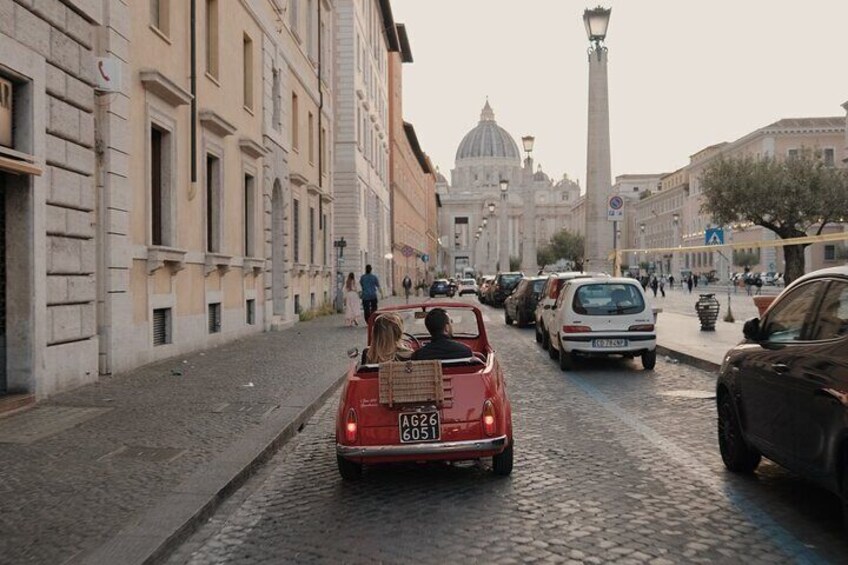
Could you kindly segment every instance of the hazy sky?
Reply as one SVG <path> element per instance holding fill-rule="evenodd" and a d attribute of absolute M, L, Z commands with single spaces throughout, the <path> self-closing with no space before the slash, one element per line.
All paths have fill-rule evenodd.
<path fill-rule="evenodd" d="M 689 155 L 711 144 L 735 139 L 784 117 L 846 116 L 840 105 L 848 100 L 848 0 L 606 0 L 602 5 L 613 8 L 608 35 L 612 174 L 668 172 L 687 164 Z M 423 147 L 448 178 L 460 140 L 476 124 L 487 95 L 500 125 L 509 131 L 519 145 L 522 134 L 536 135 L 535 159 L 549 175 L 559 178 L 565 172 L 584 183 L 588 68 L 582 10 L 596 5 L 594 1 L 554 0 L 391 0 L 396 22 L 406 23 L 415 62 L 404 66 L 404 114 L 415 126 Z"/>

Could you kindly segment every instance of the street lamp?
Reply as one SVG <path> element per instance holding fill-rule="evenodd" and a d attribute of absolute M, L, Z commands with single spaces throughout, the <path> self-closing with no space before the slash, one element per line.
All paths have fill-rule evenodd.
<path fill-rule="evenodd" d="M 490 214 L 494 214 L 496 206 L 494 203 L 489 203 L 488 205 L 488 209 L 490 213 Z"/>
<path fill-rule="evenodd" d="M 607 34 L 611 10 L 600 6 L 594 9 L 585 9 L 583 19 L 590 45 L 588 56 L 589 68 L 589 82 L 587 134 L 587 170 L 584 220 L 585 254 L 586 263 L 592 271 L 611 271 L 614 266 L 609 264 L 608 255 L 615 238 L 613 230 L 609 230 L 607 208 L 611 183 L 611 159 L 609 125 L 609 104 L 607 58 L 607 49 L 603 44 Z"/>
<path fill-rule="evenodd" d="M 526 153 L 527 158 L 529 158 L 532 152 L 534 147 L 535 137 L 530 135 L 526 135 L 521 138 L 522 140 L 523 148 Z"/>
<path fill-rule="evenodd" d="M 507 232 L 508 226 L 507 191 L 508 193 L 509 181 L 504 178 L 500 178 L 499 185 L 502 204 L 500 214 L 500 222 L 499 255 L 500 271 L 503 272 L 509 271 L 510 266 L 509 261 L 508 236 Z"/>
<path fill-rule="evenodd" d="M 483 218 L 482 221 L 482 225 L 485 229 L 486 228 L 488 223 L 488 219 L 487 218 Z"/>

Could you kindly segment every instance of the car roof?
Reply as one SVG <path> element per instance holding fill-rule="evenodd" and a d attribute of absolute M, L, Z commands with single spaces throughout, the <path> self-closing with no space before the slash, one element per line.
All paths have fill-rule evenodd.
<path fill-rule="evenodd" d="M 848 265 L 844 266 L 839 266 L 822 269 L 804 275 L 794 281 L 788 288 L 793 287 L 800 283 L 814 279 L 830 277 L 839 277 L 848 278 Z"/>
<path fill-rule="evenodd" d="M 573 281 L 573 284 L 577 286 L 582 286 L 590 284 L 628 284 L 641 288 L 641 284 L 635 279 L 624 277 L 620 277 L 600 276 L 602 277 L 592 276 L 594 277 L 580 278 Z"/>

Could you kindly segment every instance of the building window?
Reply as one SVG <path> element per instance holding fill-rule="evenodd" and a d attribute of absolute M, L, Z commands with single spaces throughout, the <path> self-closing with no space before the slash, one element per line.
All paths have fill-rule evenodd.
<path fill-rule="evenodd" d="M 309 163 L 312 164 L 314 163 L 315 148 L 314 145 L 315 140 L 314 131 L 314 115 L 310 112 L 308 114 L 308 155 Z"/>
<path fill-rule="evenodd" d="M 315 235 L 315 211 L 314 207 L 309 207 L 309 235 L 310 257 L 310 264 L 315 264 L 315 246 L 316 242 Z"/>
<path fill-rule="evenodd" d="M 310 294 L 310 307 L 311 309 L 315 309 L 316 308 L 316 304 L 315 293 L 313 292 L 311 293 Z"/>
<path fill-rule="evenodd" d="M 295 293 L 294 298 L 294 306 L 295 314 L 298 315 L 301 313 L 300 295 Z"/>
<path fill-rule="evenodd" d="M 255 299 L 247 299 L 245 308 L 246 316 L 246 323 L 249 325 L 255 325 Z"/>
<path fill-rule="evenodd" d="M 256 255 L 255 244 L 255 230 L 256 232 L 255 221 L 256 211 L 255 180 L 253 176 L 245 173 L 244 178 L 244 256 L 251 257 Z"/>
<path fill-rule="evenodd" d="M 150 24 L 165 36 L 169 36 L 170 12 L 170 0 L 150 0 Z"/>
<path fill-rule="evenodd" d="M 277 68 L 273 69 L 272 88 L 272 126 L 276 131 L 280 131 L 281 123 L 281 85 L 280 72 Z"/>
<path fill-rule="evenodd" d="M 360 42 L 360 38 L 357 32 L 356 35 L 356 58 L 357 68 L 361 73 L 362 69 L 362 60 Z"/>
<path fill-rule="evenodd" d="M 300 243 L 300 207 L 298 199 L 294 199 L 293 202 L 293 258 L 295 263 L 300 262 L 300 249 L 299 251 Z"/>
<path fill-rule="evenodd" d="M 836 245 L 824 245 L 824 261 L 836 261 Z"/>
<path fill-rule="evenodd" d="M 158 346 L 172 343 L 171 330 L 171 308 L 153 309 L 153 345 Z"/>
<path fill-rule="evenodd" d="M 151 235 L 150 240 L 152 245 L 171 245 L 170 228 L 170 220 L 171 184 L 170 180 L 171 164 L 171 134 L 167 131 L 151 125 L 150 134 L 150 174 L 151 190 L 150 194 L 151 210 Z"/>
<path fill-rule="evenodd" d="M 322 236 L 323 244 L 323 264 L 325 265 L 329 264 L 328 255 L 328 237 L 329 231 L 327 228 L 327 215 L 325 214 L 322 216 L 323 220 L 322 224 L 323 226 Z"/>
<path fill-rule="evenodd" d="M 315 59 L 315 46 L 314 41 L 315 35 L 313 27 L 314 25 L 314 17 L 313 13 L 314 9 L 314 0 L 307 0 L 306 10 L 307 8 L 306 21 L 306 44 L 308 56 L 313 60 Z"/>
<path fill-rule="evenodd" d="M 207 154 L 206 167 L 206 252 L 220 252 L 221 216 L 221 202 L 222 198 L 221 181 L 221 160 L 217 157 L 211 154 Z"/>
<path fill-rule="evenodd" d="M 253 110 L 253 84 L 254 80 L 253 73 L 253 43 L 250 37 L 244 34 L 243 41 L 243 76 L 244 84 L 243 88 L 244 104 L 245 108 Z"/>
<path fill-rule="evenodd" d="M 291 129 L 292 147 L 296 152 L 299 148 L 299 137 L 298 133 L 299 127 L 299 118 L 298 97 L 296 93 L 292 93 L 291 124 Z"/>
<path fill-rule="evenodd" d="M 218 43 L 219 39 L 218 12 L 218 0 L 206 0 L 206 70 L 208 74 L 217 79 L 219 75 Z"/>
<path fill-rule="evenodd" d="M 829 167 L 833 167 L 835 163 L 835 153 L 833 148 L 826 148 L 823 152 L 823 157 L 825 166 Z"/>
<path fill-rule="evenodd" d="M 221 303 L 210 303 L 208 306 L 208 334 L 221 333 Z"/>
<path fill-rule="evenodd" d="M 799 154 L 799 150 L 797 149 L 790 149 L 787 151 L 787 155 L 788 159 L 792 160 L 797 159 Z"/>
<path fill-rule="evenodd" d="M 322 174 L 325 175 L 327 174 L 328 165 L 327 144 L 326 133 L 326 129 L 322 127 L 320 135 L 320 154 L 322 166 Z"/>

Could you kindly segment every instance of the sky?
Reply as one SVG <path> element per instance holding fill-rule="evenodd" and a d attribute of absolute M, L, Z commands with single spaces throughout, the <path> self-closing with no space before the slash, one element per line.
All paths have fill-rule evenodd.
<path fill-rule="evenodd" d="M 717 142 L 734 140 L 784 117 L 846 116 L 841 104 L 848 102 L 848 46 L 845 40 L 848 0 L 605 0 L 603 6 L 613 8 L 606 43 L 608 50 L 612 174 L 671 172 L 687 164 L 689 155 Z M 499 125 L 509 131 L 520 148 L 521 135 L 535 135 L 536 141 L 533 157 L 551 177 L 560 178 L 564 173 L 581 181 L 585 178 L 588 81 L 587 40 L 582 18 L 583 9 L 597 5 L 593 1 L 555 0 L 391 0 L 395 21 L 406 25 L 415 62 L 404 65 L 403 117 L 414 124 L 423 149 L 450 180 L 456 149 L 465 134 L 476 125 L 487 95 Z"/>

